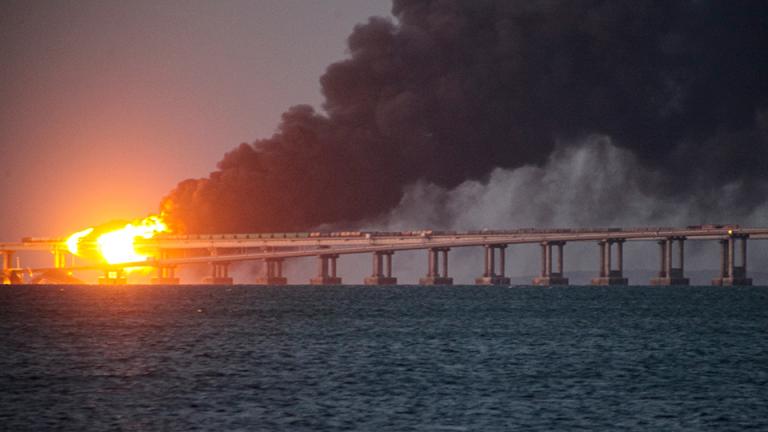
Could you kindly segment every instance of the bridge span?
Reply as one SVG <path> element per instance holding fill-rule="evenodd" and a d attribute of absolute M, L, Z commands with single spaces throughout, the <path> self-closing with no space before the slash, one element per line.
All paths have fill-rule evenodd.
<path fill-rule="evenodd" d="M 630 283 L 624 275 L 623 247 L 626 242 L 653 241 L 659 244 L 659 274 L 649 282 L 655 285 L 688 285 L 689 279 L 685 277 L 685 241 L 691 240 L 716 242 L 720 249 L 719 276 L 711 281 L 713 285 L 752 285 L 747 273 L 747 241 L 768 239 L 768 228 L 743 228 L 737 225 L 705 225 L 678 228 L 658 227 L 624 228 L 485 230 L 464 232 L 427 230 L 396 232 L 369 232 L 363 231 L 292 233 L 267 233 L 200 235 L 159 235 L 151 239 L 136 241 L 138 248 L 153 251 L 153 257 L 145 261 L 116 265 L 92 264 L 67 267 L 68 252 L 62 238 L 26 238 L 19 242 L 0 243 L 3 283 L 23 283 L 25 274 L 50 271 L 70 273 L 79 270 L 100 270 L 105 273 L 98 281 L 103 284 L 120 284 L 128 282 L 123 269 L 134 267 L 154 267 L 157 273 L 152 282 L 159 284 L 179 284 L 176 267 L 194 264 L 210 265 L 210 274 L 202 282 L 213 284 L 231 284 L 235 282 L 229 274 L 229 265 L 236 262 L 261 261 L 265 263 L 263 275 L 246 283 L 280 285 L 288 282 L 283 270 L 284 260 L 303 257 L 317 257 L 317 274 L 308 282 L 318 285 L 342 284 L 342 280 L 337 271 L 337 261 L 343 254 L 372 254 L 372 272 L 363 282 L 372 285 L 397 284 L 397 278 L 393 275 L 392 256 L 398 251 L 426 250 L 426 272 L 419 282 L 424 285 L 449 285 L 453 283 L 448 271 L 448 253 L 454 247 L 481 247 L 484 254 L 484 268 L 475 281 L 478 285 L 508 285 L 511 279 L 506 276 L 505 250 L 509 244 L 538 244 L 541 250 L 541 273 L 531 282 L 535 285 L 568 285 L 569 281 L 564 271 L 565 245 L 571 242 L 595 242 L 598 267 L 592 285 L 626 285 Z M 51 251 L 54 257 L 53 267 L 29 269 L 13 263 L 13 254 L 22 251 Z"/>

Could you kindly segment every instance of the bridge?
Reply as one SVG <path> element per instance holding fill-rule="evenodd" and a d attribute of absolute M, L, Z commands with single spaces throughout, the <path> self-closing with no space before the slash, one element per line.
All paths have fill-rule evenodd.
<path fill-rule="evenodd" d="M 124 263 L 117 265 L 93 264 L 78 266 L 67 266 L 69 254 L 62 238 L 26 238 L 19 242 L 0 243 L 3 283 L 24 283 L 24 275 L 49 271 L 70 273 L 77 270 L 100 270 L 104 275 L 98 279 L 100 284 L 122 284 L 128 282 L 124 270 L 133 267 L 154 267 L 157 275 L 151 281 L 157 284 L 179 284 L 180 280 L 175 273 L 178 266 L 197 264 L 210 265 L 210 275 L 203 279 L 203 284 L 234 284 L 228 270 L 231 263 L 247 261 L 263 261 L 266 269 L 262 276 L 247 283 L 281 285 L 288 283 L 283 271 L 283 264 L 288 258 L 317 257 L 317 273 L 308 283 L 318 285 L 342 284 L 342 280 L 337 271 L 337 261 L 342 255 L 359 254 L 372 254 L 372 274 L 363 281 L 370 285 L 394 285 L 398 279 L 393 275 L 392 256 L 398 251 L 425 250 L 427 255 L 425 274 L 418 282 L 423 285 L 450 285 L 448 253 L 452 248 L 471 247 L 483 248 L 484 267 L 475 281 L 479 285 L 508 285 L 511 279 L 506 276 L 505 251 L 508 245 L 525 244 L 539 245 L 541 252 L 541 272 L 532 282 L 535 286 L 568 285 L 569 281 L 564 271 L 565 245 L 574 242 L 595 242 L 599 265 L 592 285 L 628 285 L 628 280 L 624 275 L 623 247 L 626 242 L 656 242 L 659 246 L 659 274 L 649 282 L 654 285 L 689 285 L 689 279 L 685 277 L 685 244 L 687 240 L 717 242 L 720 250 L 719 275 L 711 284 L 723 286 L 752 285 L 747 270 L 747 241 L 768 239 L 768 228 L 743 228 L 737 225 L 701 225 L 678 228 L 660 227 L 620 228 L 484 230 L 462 232 L 429 230 L 394 232 L 353 231 L 341 232 L 224 234 L 214 235 L 179 235 L 161 234 L 151 239 L 135 241 L 138 248 L 154 251 L 153 257 L 145 261 Z M 28 251 L 53 252 L 53 267 L 27 269 L 13 263 L 14 253 Z"/>

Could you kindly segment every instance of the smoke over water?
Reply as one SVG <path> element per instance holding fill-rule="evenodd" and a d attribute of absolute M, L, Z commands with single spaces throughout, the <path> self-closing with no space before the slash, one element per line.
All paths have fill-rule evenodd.
<path fill-rule="evenodd" d="M 308 230 L 320 226 L 396 225 L 411 220 L 408 227 L 504 228 L 512 226 L 621 225 L 658 223 L 685 224 L 720 218 L 727 222 L 747 221 L 764 212 L 764 197 L 768 189 L 768 10 L 766 1 L 694 1 L 644 2 L 633 1 L 395 1 L 392 9 L 395 21 L 375 17 L 355 28 L 348 41 L 349 58 L 330 65 L 320 80 L 325 99 L 322 112 L 305 105 L 289 108 L 272 137 L 242 145 L 225 155 L 208 178 L 184 180 L 162 201 L 174 228 L 198 233 Z"/>

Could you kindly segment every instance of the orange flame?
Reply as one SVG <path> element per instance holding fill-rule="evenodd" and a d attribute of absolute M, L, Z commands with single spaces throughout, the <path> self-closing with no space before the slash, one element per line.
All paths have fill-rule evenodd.
<path fill-rule="evenodd" d="M 162 215 L 153 215 L 146 218 L 129 223 L 118 229 L 89 228 L 73 234 L 66 240 L 67 249 L 74 255 L 82 256 L 88 252 L 81 247 L 83 243 L 88 242 L 95 246 L 98 258 L 109 264 L 119 264 L 123 263 L 145 261 L 149 256 L 136 250 L 135 241 L 140 238 L 151 239 L 155 234 L 170 231 L 167 225 L 163 220 Z"/>

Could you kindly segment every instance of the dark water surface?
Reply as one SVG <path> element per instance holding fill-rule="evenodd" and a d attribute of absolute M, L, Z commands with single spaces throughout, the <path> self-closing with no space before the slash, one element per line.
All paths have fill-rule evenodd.
<path fill-rule="evenodd" d="M 416 431 L 589 430 L 768 430 L 768 288 L 658 287 L 606 288 L 367 287 L 147 286 L 109 287 L 0 287 L 0 429 L 5 430 L 412 430 Z"/>

